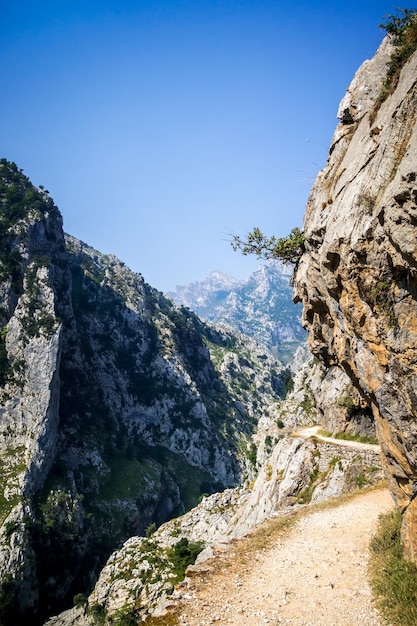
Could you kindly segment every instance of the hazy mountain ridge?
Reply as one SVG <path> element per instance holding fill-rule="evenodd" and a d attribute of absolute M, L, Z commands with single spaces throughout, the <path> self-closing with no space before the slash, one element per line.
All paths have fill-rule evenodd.
<path fill-rule="evenodd" d="M 235 279 L 217 271 L 210 273 L 206 280 L 179 287 L 168 294 L 175 302 L 186 306 L 193 310 L 201 317 L 217 323 L 227 324 L 268 347 L 275 356 L 285 361 L 289 361 L 297 348 L 307 338 L 301 324 L 301 308 L 293 303 L 292 288 L 290 284 L 293 268 L 278 261 L 270 261 L 264 264 L 245 281 Z"/>
<path fill-rule="evenodd" d="M 245 281 L 236 279 L 218 270 L 213 270 L 203 281 L 198 281 L 182 286 L 178 286 L 171 292 L 167 294 L 178 304 L 186 306 L 195 311 L 201 317 L 208 319 L 212 321 L 222 307 L 230 292 L 240 287 Z"/>

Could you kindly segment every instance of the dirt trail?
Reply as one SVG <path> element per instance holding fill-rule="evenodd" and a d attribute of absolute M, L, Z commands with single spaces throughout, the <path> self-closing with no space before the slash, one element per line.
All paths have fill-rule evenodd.
<path fill-rule="evenodd" d="M 336 507 L 308 513 L 288 529 L 263 542 L 264 546 L 261 550 L 251 539 L 243 539 L 222 552 L 212 561 L 202 564 L 203 570 L 194 574 L 187 585 L 183 587 L 178 622 L 183 626 L 228 625 L 253 626 L 289 624 L 299 626 L 377 626 L 381 624 L 377 611 L 372 606 L 371 594 L 367 579 L 368 553 L 369 542 L 375 531 L 379 514 L 392 508 L 393 503 L 387 490 L 362 493 Z"/>
<path fill-rule="evenodd" d="M 309 427 L 300 428 L 293 433 L 293 436 L 299 436 L 307 439 L 313 437 L 321 441 L 331 443 L 343 447 L 349 447 L 364 451 L 364 450 L 373 451 L 380 451 L 380 446 L 376 444 L 364 443 L 346 439 L 339 439 L 322 435 L 320 434 L 321 426 L 313 426 Z"/>

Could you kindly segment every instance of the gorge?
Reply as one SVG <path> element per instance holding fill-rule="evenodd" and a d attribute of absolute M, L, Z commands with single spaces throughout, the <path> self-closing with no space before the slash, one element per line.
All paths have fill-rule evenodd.
<path fill-rule="evenodd" d="M 362 64 L 340 105 L 337 125 L 326 166 L 317 177 L 308 201 L 304 226 L 305 248 L 293 275 L 295 299 L 301 303 L 311 356 L 302 345 L 286 366 L 261 343 L 222 325 L 202 321 L 188 308 L 176 305 L 112 255 L 105 255 L 62 231 L 62 216 L 47 192 L 33 186 L 16 164 L 0 160 L 0 327 L 0 468 L 0 622 L 5 626 L 47 623 L 51 626 L 130 625 L 165 611 L 188 563 L 210 557 L 218 544 L 244 535 L 260 523 L 291 508 L 319 501 L 379 482 L 385 474 L 394 499 L 403 516 L 402 535 L 407 557 L 417 563 L 416 405 L 417 255 L 415 232 L 417 204 L 417 52 L 409 56 L 390 91 L 383 90 L 387 71 L 397 47 L 386 37 L 373 59 Z M 304 436 L 303 428 L 319 424 L 327 431 L 378 439 L 379 444 L 352 450 L 315 436 Z"/>

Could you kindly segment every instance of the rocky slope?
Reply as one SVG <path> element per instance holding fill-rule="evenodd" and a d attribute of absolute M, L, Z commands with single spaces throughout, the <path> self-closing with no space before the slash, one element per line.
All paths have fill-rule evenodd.
<path fill-rule="evenodd" d="M 284 363 L 291 360 L 297 347 L 305 341 L 305 332 L 301 325 L 301 308 L 293 303 L 290 282 L 294 267 L 283 264 L 279 261 L 271 260 L 264 264 L 245 281 L 238 281 L 219 272 L 212 272 L 204 281 L 177 288 L 170 295 L 175 302 L 187 306 L 203 318 L 213 322 L 226 324 L 267 346 L 272 353 Z"/>
<path fill-rule="evenodd" d="M 232 487 L 253 474 L 253 433 L 260 418 L 284 393 L 283 366 L 266 351 L 229 330 L 202 323 L 195 314 L 174 304 L 113 256 L 101 254 L 71 236 L 63 236 L 61 215 L 46 191 L 35 188 L 14 164 L 0 161 L 0 459 L 1 472 L 0 493 L 0 621 L 3 625 L 41 622 L 41 618 L 69 605 L 75 593 L 89 591 L 111 551 L 129 536 L 143 533 L 151 523 L 157 525 L 196 504 L 200 495 Z"/>
<path fill-rule="evenodd" d="M 340 105 L 338 125 L 333 138 L 326 167 L 318 176 L 308 201 L 304 226 L 306 250 L 299 263 L 295 278 L 297 298 L 303 303 L 303 321 L 309 333 L 309 348 L 328 366 L 339 366 L 350 378 L 362 405 L 372 410 L 391 492 L 403 514 L 403 536 L 408 556 L 417 562 L 417 488 L 416 420 L 417 402 L 415 392 L 417 381 L 417 259 L 416 236 L 417 212 L 417 53 L 412 55 L 402 69 L 397 84 L 384 93 L 384 84 L 389 63 L 396 46 L 386 38 L 374 58 L 360 68 Z"/>

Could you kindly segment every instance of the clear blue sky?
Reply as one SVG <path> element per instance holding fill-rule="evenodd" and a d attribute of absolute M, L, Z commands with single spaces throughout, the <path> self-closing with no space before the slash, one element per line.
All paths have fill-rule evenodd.
<path fill-rule="evenodd" d="M 44 184 L 64 215 L 64 229 L 103 252 L 112 252 L 159 290 L 167 291 L 177 285 L 203 279 L 214 268 L 244 279 L 260 262 L 233 252 L 227 240 L 231 231 L 244 235 L 256 225 L 269 234 L 283 236 L 302 222 L 308 192 L 319 169 L 324 165 L 335 125 L 338 104 L 361 62 L 373 56 L 384 34 L 378 27 L 384 15 L 395 13 L 398 2 L 381 0 L 340 2 L 280 0 L 84 0 L 24 1 L 2 2 L 0 25 L 0 156 L 16 162 L 36 185 Z"/>

